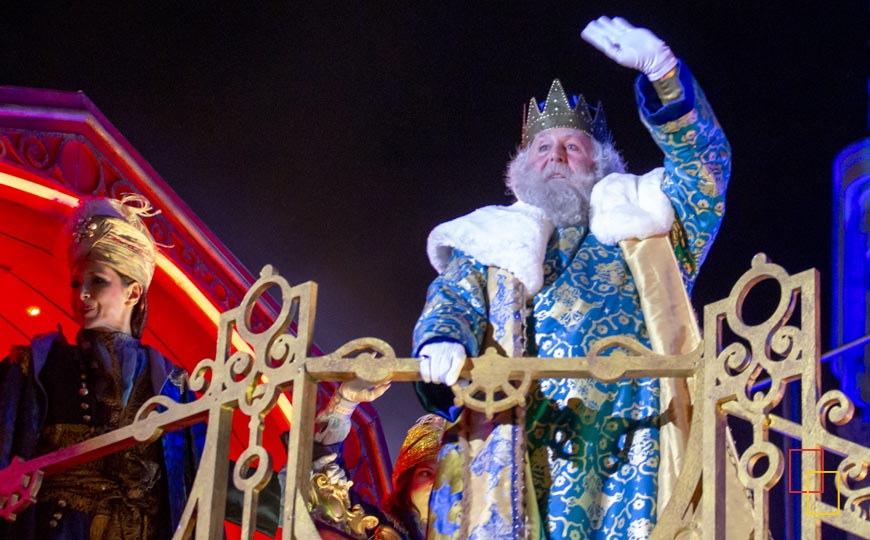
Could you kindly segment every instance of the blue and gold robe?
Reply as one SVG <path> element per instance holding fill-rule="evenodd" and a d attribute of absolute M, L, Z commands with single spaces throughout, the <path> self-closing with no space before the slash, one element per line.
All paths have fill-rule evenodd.
<path fill-rule="evenodd" d="M 659 461 L 659 385 L 656 379 L 627 379 L 608 384 L 588 379 L 555 379 L 538 381 L 530 392 L 526 414 L 526 431 L 532 481 L 545 537 L 551 539 L 645 539 L 655 524 L 657 508 L 657 477 Z M 593 344 L 607 336 L 628 335 L 650 345 L 636 285 L 619 245 L 606 245 L 584 227 L 557 228 L 548 241 L 543 264 L 543 287 L 532 299 L 527 321 L 527 356 L 545 357 L 585 357 Z M 730 172 L 730 147 L 706 99 L 687 67 L 681 63 L 678 74 L 684 97 L 663 107 L 650 83 L 641 75 L 635 85 L 641 119 L 665 155 L 662 190 L 674 206 L 675 218 L 669 235 L 686 290 L 690 292 L 724 215 L 724 196 Z M 486 327 L 493 323 L 488 309 L 486 285 L 487 268 L 473 254 L 454 249 L 445 269 L 429 288 L 426 305 L 414 331 L 414 352 L 431 340 L 454 340 L 464 345 L 469 356 L 478 356 Z M 426 408 L 454 419 L 459 415 L 441 385 L 418 385 L 418 391 Z M 452 528 L 444 510 L 458 494 L 443 493 L 433 500 L 431 521 Z M 486 526 L 487 538 L 512 538 L 510 527 Z"/>

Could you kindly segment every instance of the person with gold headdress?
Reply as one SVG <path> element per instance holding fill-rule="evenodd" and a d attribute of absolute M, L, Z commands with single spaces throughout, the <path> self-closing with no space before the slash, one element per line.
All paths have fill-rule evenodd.
<path fill-rule="evenodd" d="M 410 429 L 403 443 L 393 468 L 392 480 L 394 489 L 384 502 L 382 510 L 386 520 L 376 532 L 376 539 L 385 540 L 389 538 L 386 534 L 389 527 L 400 532 L 406 540 L 425 540 L 429 511 L 428 504 L 436 474 L 437 459 L 446 422 L 444 418 L 433 414 L 421 416 Z"/>
<path fill-rule="evenodd" d="M 58 332 L 37 336 L 29 346 L 14 346 L 10 356 L 0 364 L 0 468 L 7 467 L 14 456 L 29 459 L 130 424 L 142 403 L 159 393 L 178 401 L 194 399 L 186 386 L 186 374 L 153 349 L 140 343 L 147 316 L 147 292 L 154 273 L 156 246 L 142 218 L 155 214 L 146 198 L 129 194 L 119 201 L 105 198 L 83 199 L 66 233 L 72 316 L 81 327 L 72 345 Z M 195 439 L 203 435 L 201 425 L 162 435 L 159 441 L 133 447 L 45 478 L 39 491 L 38 500 L 12 523 L 0 523 L 0 538 L 19 540 L 169 539 L 181 514 L 198 460 Z"/>
<path fill-rule="evenodd" d="M 359 403 L 373 401 L 383 395 L 390 386 L 389 382 L 373 386 L 364 380 L 356 379 L 341 383 L 324 409 L 316 418 L 317 426 L 314 439 L 312 475 L 325 475 L 332 489 L 341 492 L 348 511 L 353 507 L 359 508 L 365 515 L 377 518 L 377 526 L 367 531 L 374 540 L 425 540 L 428 515 L 428 502 L 434 478 L 436 462 L 445 425 L 445 418 L 432 414 L 423 416 L 410 428 L 394 465 L 392 475 L 393 489 L 378 508 L 356 494 L 340 459 L 343 443 L 350 431 L 352 415 Z M 324 509 L 315 504 L 313 515 L 318 526 L 326 525 L 344 532 L 350 537 L 358 537 L 336 513 L 331 501 L 326 501 Z M 280 476 L 287 472 L 282 470 Z"/>
<path fill-rule="evenodd" d="M 349 417 L 358 400 L 371 401 L 357 394 L 352 397 L 341 397 L 348 393 L 348 383 L 343 383 L 328 407 L 318 418 L 324 426 L 316 435 L 313 472 L 325 474 L 333 485 L 347 487 L 349 505 L 357 505 L 367 515 L 378 519 L 377 527 L 368 531 L 372 540 L 425 540 L 429 510 L 428 505 L 436 470 L 437 459 L 446 422 L 444 418 L 433 414 L 424 415 L 409 429 L 393 468 L 392 479 L 393 489 L 378 508 L 358 497 L 354 492 L 338 457 L 341 451 L 340 444 L 348 432 L 338 426 L 349 424 Z M 315 512 L 315 519 L 325 519 L 328 524 L 332 520 Z M 383 387 L 375 387 L 379 396 Z"/>
<path fill-rule="evenodd" d="M 687 297 L 720 226 L 730 172 L 730 146 L 704 95 L 687 66 L 654 33 L 617 18 L 602 17 L 586 25 L 580 36 L 619 64 L 640 71 L 635 87 L 640 118 L 664 154 L 664 166 L 640 176 L 628 174 L 605 125 L 601 108 L 590 108 L 581 96 L 568 96 L 557 79 L 542 104 L 531 100 L 517 154 L 508 165 L 506 183 L 518 201 L 510 206 L 490 206 L 436 227 L 429 236 L 427 252 L 439 275 L 428 289 L 426 303 L 414 331 L 414 352 L 420 359 L 421 383 L 417 390 L 426 408 L 458 423 L 446 435 L 430 505 L 428 539 L 647 539 L 667 498 L 666 482 L 676 476 L 679 458 L 665 448 L 666 412 L 674 403 L 685 412 L 685 387 L 663 379 L 637 378 L 607 383 L 589 379 L 550 379 L 533 383 L 525 409 L 499 415 L 491 423 L 455 407 L 448 386 L 456 383 L 467 357 L 479 356 L 485 346 L 494 345 L 510 356 L 585 357 L 601 338 L 629 335 L 667 355 L 697 345 L 697 329 Z"/>

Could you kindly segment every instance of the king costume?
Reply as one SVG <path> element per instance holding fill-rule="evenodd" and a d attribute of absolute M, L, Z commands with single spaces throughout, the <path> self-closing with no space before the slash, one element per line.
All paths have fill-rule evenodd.
<path fill-rule="evenodd" d="M 621 335 L 632 336 L 648 347 L 650 340 L 637 283 L 619 241 L 658 235 L 668 238 L 685 292 L 690 293 L 723 218 L 726 188 L 730 173 L 730 147 L 704 95 L 688 68 L 680 61 L 676 74 L 683 96 L 664 105 L 647 77 L 639 75 L 635 87 L 640 117 L 665 156 L 663 167 L 639 177 L 616 173 L 603 178 L 592 190 L 589 226 L 553 227 L 539 209 L 520 202 L 508 207 L 487 207 L 437 227 L 429 237 L 429 259 L 440 274 L 429 287 L 426 304 L 414 330 L 414 354 L 425 344 L 444 340 L 462 343 L 469 357 L 479 356 L 486 332 L 497 336 L 512 333 L 528 357 L 585 357 L 600 339 Z M 534 382 L 526 401 L 525 427 L 528 482 L 516 481 L 524 472 L 511 459 L 512 443 L 507 436 L 462 465 L 466 481 L 477 476 L 493 479 L 502 474 L 532 498 L 522 503 L 523 492 L 514 488 L 512 505 L 524 505 L 525 521 L 509 511 L 476 516 L 467 538 L 514 539 L 523 527 L 536 529 L 525 536 L 555 539 L 645 539 L 656 523 L 660 454 L 660 380 L 638 378 L 605 383 L 590 379 L 551 379 Z M 464 495 L 453 486 L 436 481 L 430 505 L 430 538 L 458 538 L 460 525 L 456 517 Z M 447 386 L 417 383 L 423 406 L 454 421 L 460 416 Z M 508 269 L 525 287 L 525 299 L 507 310 L 500 309 L 497 290 L 505 282 L 488 278 L 493 268 Z M 463 450 L 448 438 L 440 455 L 443 462 Z"/>

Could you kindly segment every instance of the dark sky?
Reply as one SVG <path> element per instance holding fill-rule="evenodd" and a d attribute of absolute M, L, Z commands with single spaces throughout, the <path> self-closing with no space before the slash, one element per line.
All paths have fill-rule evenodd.
<path fill-rule="evenodd" d="M 253 273 L 269 262 L 292 282 L 319 282 L 316 341 L 326 352 L 363 335 L 386 339 L 402 357 L 410 353 L 410 335 L 433 273 L 425 256 L 425 239 L 431 227 L 483 205 L 509 202 L 501 178 L 505 164 L 519 141 L 522 105 L 533 95 L 543 99 L 553 77 L 561 77 L 568 91 L 583 92 L 589 101 L 604 100 L 613 133 L 633 172 L 642 173 L 660 164 L 661 155 L 637 120 L 632 93 L 633 73 L 616 65 L 578 38 L 584 23 L 600 15 L 618 15 L 656 32 L 688 63 L 703 86 L 733 146 L 733 171 L 725 222 L 693 295 L 697 308 L 726 296 L 756 252 L 764 252 L 792 273 L 816 266 L 822 273 L 824 310 L 830 305 L 831 163 L 840 148 L 867 136 L 868 2 L 853 0 L 742 2 L 615 1 L 529 2 L 369 2 L 121 2 L 95 8 L 90 2 L 6 2 L 0 18 L 0 84 L 84 91 L 187 204 Z M 397 427 L 391 446 L 420 411 L 406 387 L 391 391 L 380 407 L 385 424 Z"/>

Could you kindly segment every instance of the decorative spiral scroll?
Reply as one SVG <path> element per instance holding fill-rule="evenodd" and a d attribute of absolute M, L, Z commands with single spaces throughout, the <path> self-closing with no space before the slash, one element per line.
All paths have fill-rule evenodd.
<path fill-rule="evenodd" d="M 215 361 L 211 359 L 204 359 L 197 364 L 188 377 L 188 384 L 192 392 L 205 393 L 210 389 L 211 381 L 208 376 L 210 374 L 214 371 L 215 365 Z"/>
<path fill-rule="evenodd" d="M 717 361 L 725 366 L 729 373 L 734 375 L 745 372 L 752 360 L 748 350 L 744 344 L 736 342 L 730 344 L 724 348 L 717 359 Z"/>
<path fill-rule="evenodd" d="M 254 360 L 251 355 L 243 351 L 236 351 L 227 361 L 227 365 L 232 376 L 239 376 L 242 378 L 247 377 L 251 372 L 254 367 Z"/>
<path fill-rule="evenodd" d="M 858 521 L 870 522 L 870 488 L 865 488 L 855 492 L 855 495 L 847 496 L 844 505 L 844 509 L 854 515 L 855 520 Z"/>
<path fill-rule="evenodd" d="M 870 522 L 870 486 L 859 488 L 854 488 L 852 483 L 866 480 L 870 471 L 870 452 L 868 452 L 867 461 L 860 461 L 854 458 L 843 459 L 838 468 L 838 472 L 843 480 L 840 488 L 844 498 L 843 511 L 849 513 L 858 519 Z"/>
<path fill-rule="evenodd" d="M 800 346 L 800 330 L 792 326 L 783 326 L 774 332 L 770 342 L 770 350 L 784 358 L 779 362 L 791 362 L 799 359 L 802 349 Z"/>
<path fill-rule="evenodd" d="M 37 169 L 44 169 L 52 164 L 54 157 L 48 152 L 44 143 L 37 136 L 29 135 L 23 138 L 20 144 L 21 153 L 25 156 L 27 164 Z"/>
<path fill-rule="evenodd" d="M 828 419 L 834 424 L 839 426 L 848 423 L 853 417 L 855 410 L 854 405 L 844 393 L 838 390 L 832 390 L 827 392 L 819 398 L 818 403 L 819 416 L 823 426 Z"/>
<path fill-rule="evenodd" d="M 798 276 L 789 276 L 782 267 L 770 263 L 764 254 L 757 254 L 752 261 L 752 268 L 739 279 L 732 289 L 730 299 L 709 306 L 705 318 L 724 319 L 741 341 L 724 344 L 716 356 L 721 395 L 732 394 L 744 409 L 754 414 L 767 414 L 781 401 L 787 382 L 799 378 L 804 368 L 801 362 L 811 350 L 815 336 L 809 335 L 806 328 L 800 328 L 787 324 L 806 294 L 813 294 L 803 287 L 805 281 Z M 773 313 L 765 320 L 757 324 L 747 324 L 743 312 L 745 300 L 756 285 L 771 278 L 780 286 L 781 294 Z M 770 383 L 761 390 L 755 386 L 763 380 Z"/>
<path fill-rule="evenodd" d="M 286 363 L 288 364 L 293 363 L 296 359 L 294 352 L 294 345 L 297 338 L 284 334 L 277 337 L 273 343 L 269 351 L 269 367 L 274 368 Z"/>

